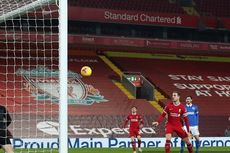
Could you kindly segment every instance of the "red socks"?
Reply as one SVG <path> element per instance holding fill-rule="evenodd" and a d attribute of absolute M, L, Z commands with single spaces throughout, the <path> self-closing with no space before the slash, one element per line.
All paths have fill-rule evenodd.
<path fill-rule="evenodd" d="M 170 149 L 171 141 L 170 140 L 166 140 L 165 147 L 165 151 L 166 153 L 170 153 Z"/>
<path fill-rule="evenodd" d="M 170 148 L 171 144 L 171 141 L 170 140 L 166 140 L 165 147 L 165 151 L 166 153 L 170 153 L 170 150 L 171 146 Z M 189 153 L 193 153 L 193 147 L 191 143 L 189 143 L 188 145 L 187 143 L 187 148 Z"/>
<path fill-rule="evenodd" d="M 188 145 L 187 143 L 187 148 L 189 153 L 193 153 L 193 151 L 192 144 L 190 142 Z"/>
<path fill-rule="evenodd" d="M 138 148 L 140 148 L 141 144 L 141 140 L 138 140 Z"/>
<path fill-rule="evenodd" d="M 132 147 L 134 152 L 135 150 L 136 152 L 136 145 L 134 141 L 131 141 Z"/>

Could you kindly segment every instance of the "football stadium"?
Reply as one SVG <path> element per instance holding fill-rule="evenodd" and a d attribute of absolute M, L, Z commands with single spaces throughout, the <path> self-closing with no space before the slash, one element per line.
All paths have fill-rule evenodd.
<path fill-rule="evenodd" d="M 230 0 L 0 0 L 0 6 L 0 95 L 0 153 L 128 153 L 200 153 L 230 153 L 230 4 Z"/>

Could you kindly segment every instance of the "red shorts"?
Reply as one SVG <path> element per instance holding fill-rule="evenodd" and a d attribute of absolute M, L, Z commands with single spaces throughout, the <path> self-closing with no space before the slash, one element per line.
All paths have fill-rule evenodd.
<path fill-rule="evenodd" d="M 130 137 L 134 137 L 132 136 L 136 137 L 140 135 L 139 129 L 130 129 L 129 131 Z"/>
<path fill-rule="evenodd" d="M 177 126 L 179 127 L 175 126 L 172 125 L 168 124 L 167 124 L 165 127 L 165 133 L 168 134 L 172 134 L 174 132 L 181 138 L 183 139 L 184 138 L 188 137 L 188 134 L 187 133 L 182 126 Z"/>

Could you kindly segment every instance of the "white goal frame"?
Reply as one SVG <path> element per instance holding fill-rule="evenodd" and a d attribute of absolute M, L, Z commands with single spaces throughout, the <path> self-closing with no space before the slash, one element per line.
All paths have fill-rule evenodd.
<path fill-rule="evenodd" d="M 59 133 L 59 153 L 68 153 L 68 101 L 67 89 L 68 81 L 68 44 L 67 46 L 68 40 L 68 10 L 68 1 L 66 0 L 60 0 L 59 3 L 59 84 L 60 90 L 59 109 L 59 128 L 60 126 Z"/>
<path fill-rule="evenodd" d="M 18 16 L 18 15 L 22 15 L 26 13 L 30 10 L 32 10 L 40 6 L 44 3 L 48 1 L 54 3 L 59 3 L 59 44 L 59 86 L 60 90 L 59 107 L 59 153 L 68 153 L 68 97 L 67 93 L 68 79 L 68 27 L 68 1 L 66 0 L 37 0 L 33 2 L 32 2 L 27 5 L 16 8 L 8 12 L 1 12 L 0 10 L 0 23 L 1 23 L 10 18 L 14 18 Z"/>

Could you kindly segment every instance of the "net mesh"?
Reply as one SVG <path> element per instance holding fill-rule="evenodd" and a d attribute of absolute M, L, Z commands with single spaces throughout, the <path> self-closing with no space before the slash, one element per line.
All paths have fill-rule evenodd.
<path fill-rule="evenodd" d="M 33 148 L 42 148 L 46 141 L 50 138 L 58 138 L 58 99 L 59 95 L 58 84 L 58 71 L 59 67 L 58 56 L 58 5 L 55 1 L 47 0 L 1 0 L 0 3 L 0 82 L 0 105 L 4 106 L 8 111 L 12 119 L 11 124 L 6 128 L 8 129 L 7 136 L 2 140 L 7 141 L 6 137 L 11 138 L 12 144 L 15 148 L 15 152 L 57 152 L 56 148 L 47 150 L 41 149 L 30 149 Z M 57 144 L 53 144 L 45 147 L 52 148 L 57 147 Z M 51 131 L 48 135 L 46 131 Z M 54 122 L 49 122 L 50 119 Z"/>

